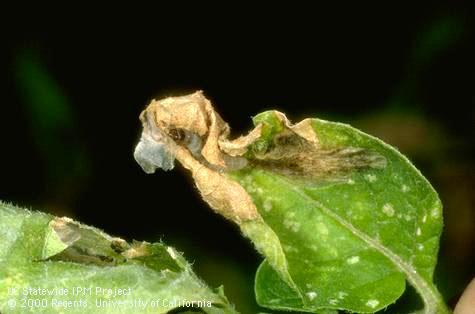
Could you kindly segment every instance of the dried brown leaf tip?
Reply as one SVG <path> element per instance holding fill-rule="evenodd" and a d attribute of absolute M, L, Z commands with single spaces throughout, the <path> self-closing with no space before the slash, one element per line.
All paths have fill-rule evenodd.
<path fill-rule="evenodd" d="M 229 127 L 213 108 L 209 100 L 205 98 L 202 92 L 198 91 L 190 95 L 166 98 L 158 101 L 154 100 L 142 113 L 140 117 L 144 128 L 141 140 L 137 146 L 134 155 L 137 161 L 147 173 L 153 173 L 157 167 L 166 170 L 172 169 L 174 159 L 178 160 L 186 169 L 190 170 L 197 186 L 203 198 L 215 211 L 229 219 L 238 222 L 256 219 L 260 217 L 252 200 L 245 190 L 236 182 L 226 177 L 223 172 L 244 168 L 247 164 L 247 159 L 235 152 L 241 152 L 242 148 L 249 144 L 247 138 L 239 139 L 234 142 L 229 142 Z M 220 143 L 226 143 L 235 154 L 229 154 L 220 148 Z M 249 138 L 255 138 L 258 131 L 250 133 Z"/>
<path fill-rule="evenodd" d="M 136 148 L 134 156 L 146 173 L 153 173 L 157 167 L 168 171 L 173 168 L 175 158 L 190 171 L 203 198 L 214 210 L 229 219 L 238 222 L 260 218 L 253 201 L 241 185 L 227 177 L 224 173 L 250 166 L 256 166 L 286 175 L 315 178 L 336 177 L 343 175 L 351 170 L 366 167 L 379 167 L 386 161 L 378 155 L 370 154 L 361 149 L 348 147 L 333 149 L 321 149 L 310 118 L 293 125 L 289 122 L 285 115 L 277 111 L 269 111 L 254 117 L 255 128 L 248 134 L 233 140 L 229 139 L 230 129 L 200 90 L 190 95 L 153 100 L 140 116 L 143 126 L 142 138 Z"/>

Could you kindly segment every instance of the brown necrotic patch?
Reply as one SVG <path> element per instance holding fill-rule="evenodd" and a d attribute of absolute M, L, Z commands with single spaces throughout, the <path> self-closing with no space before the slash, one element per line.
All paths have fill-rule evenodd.
<path fill-rule="evenodd" d="M 250 165 L 275 172 L 279 174 L 306 179 L 311 179 L 334 180 L 343 179 L 354 171 L 359 171 L 367 169 L 383 169 L 386 165 L 386 159 L 381 155 L 376 152 L 367 149 L 354 147 L 343 147 L 326 149 L 320 148 L 309 142 L 303 138 L 290 131 L 285 131 L 275 137 L 273 141 L 264 153 L 254 155 Z"/>

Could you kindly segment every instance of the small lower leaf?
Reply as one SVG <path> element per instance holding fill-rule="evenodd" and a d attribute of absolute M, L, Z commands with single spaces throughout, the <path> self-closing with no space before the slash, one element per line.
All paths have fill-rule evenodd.
<path fill-rule="evenodd" d="M 190 266 L 179 252 L 161 243 L 136 242 L 129 244 L 121 239 L 111 237 L 96 228 L 83 225 L 68 218 L 56 218 L 40 212 L 32 212 L 0 202 L 0 313 L 132 313 L 166 313 L 177 308 L 198 307 L 205 313 L 237 313 L 221 291 L 214 291 L 207 287 L 192 271 Z"/>

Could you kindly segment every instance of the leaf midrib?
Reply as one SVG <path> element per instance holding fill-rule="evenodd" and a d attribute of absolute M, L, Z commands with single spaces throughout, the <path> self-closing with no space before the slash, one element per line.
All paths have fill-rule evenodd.
<path fill-rule="evenodd" d="M 438 292 L 434 290 L 426 280 L 419 275 L 416 269 L 378 241 L 372 238 L 365 233 L 355 228 L 352 224 L 317 201 L 310 197 L 299 188 L 279 176 L 274 176 L 274 180 L 278 181 L 307 201 L 314 204 L 325 214 L 350 231 L 354 235 L 366 243 L 366 244 L 375 249 L 386 257 L 405 274 L 408 281 L 419 293 L 424 303 L 424 314 L 447 313 L 447 311 L 441 298 Z"/>

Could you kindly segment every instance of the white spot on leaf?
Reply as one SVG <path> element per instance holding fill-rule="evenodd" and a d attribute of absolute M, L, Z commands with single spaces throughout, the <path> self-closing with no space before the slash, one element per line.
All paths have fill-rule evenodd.
<path fill-rule="evenodd" d="M 318 223 L 316 226 L 317 231 L 322 235 L 328 235 L 329 232 L 327 226 L 323 223 Z"/>
<path fill-rule="evenodd" d="M 427 220 L 427 215 L 425 214 L 422 218 L 422 223 L 425 223 Z"/>
<path fill-rule="evenodd" d="M 431 211 L 431 217 L 434 218 L 438 218 L 440 214 L 439 209 L 435 207 L 435 209 L 434 207 Z"/>
<path fill-rule="evenodd" d="M 263 207 L 266 212 L 268 212 L 272 210 L 272 202 L 268 199 L 266 199 L 263 204 Z"/>
<path fill-rule="evenodd" d="M 358 256 L 353 256 L 349 258 L 346 261 L 347 263 L 351 265 L 351 264 L 355 264 L 359 262 L 360 261 L 360 257 Z"/>
<path fill-rule="evenodd" d="M 300 228 L 300 223 L 298 222 L 294 222 L 293 227 L 292 225 L 291 229 L 293 232 L 298 232 Z"/>
<path fill-rule="evenodd" d="M 368 182 L 372 182 L 371 183 L 376 181 L 377 180 L 377 176 L 373 174 L 367 174 L 366 173 L 365 178 Z"/>
<path fill-rule="evenodd" d="M 317 297 L 317 293 L 313 291 L 310 291 L 306 293 L 306 295 L 310 301 L 311 301 Z"/>
<path fill-rule="evenodd" d="M 422 244 L 418 244 L 417 247 L 418 250 L 421 251 L 424 249 L 424 245 Z"/>
<path fill-rule="evenodd" d="M 403 193 L 404 192 L 405 193 L 409 191 L 411 189 L 406 185 L 402 185 L 401 189 Z"/>
<path fill-rule="evenodd" d="M 372 299 L 370 300 L 368 300 L 366 304 L 368 307 L 372 308 L 376 308 L 379 304 L 380 302 L 378 300 Z"/>
<path fill-rule="evenodd" d="M 385 213 L 387 216 L 391 217 L 393 216 L 395 211 L 394 210 L 394 209 L 391 204 L 387 203 L 383 206 L 382 210 L 384 214 Z"/>
<path fill-rule="evenodd" d="M 338 302 L 338 300 L 336 299 L 329 299 L 328 302 L 332 305 L 336 305 Z"/>
<path fill-rule="evenodd" d="M 417 236 L 420 236 L 422 233 L 421 229 L 419 228 L 417 228 L 416 233 Z"/>
<path fill-rule="evenodd" d="M 286 218 L 283 222 L 285 228 L 289 229 L 294 232 L 298 232 L 300 228 L 301 225 L 300 222 L 296 221 L 292 219 L 295 215 L 295 212 L 289 212 L 286 214 Z"/>
<path fill-rule="evenodd" d="M 344 299 L 348 294 L 348 293 L 341 291 L 339 291 L 338 294 L 338 298 L 340 299 Z"/>

